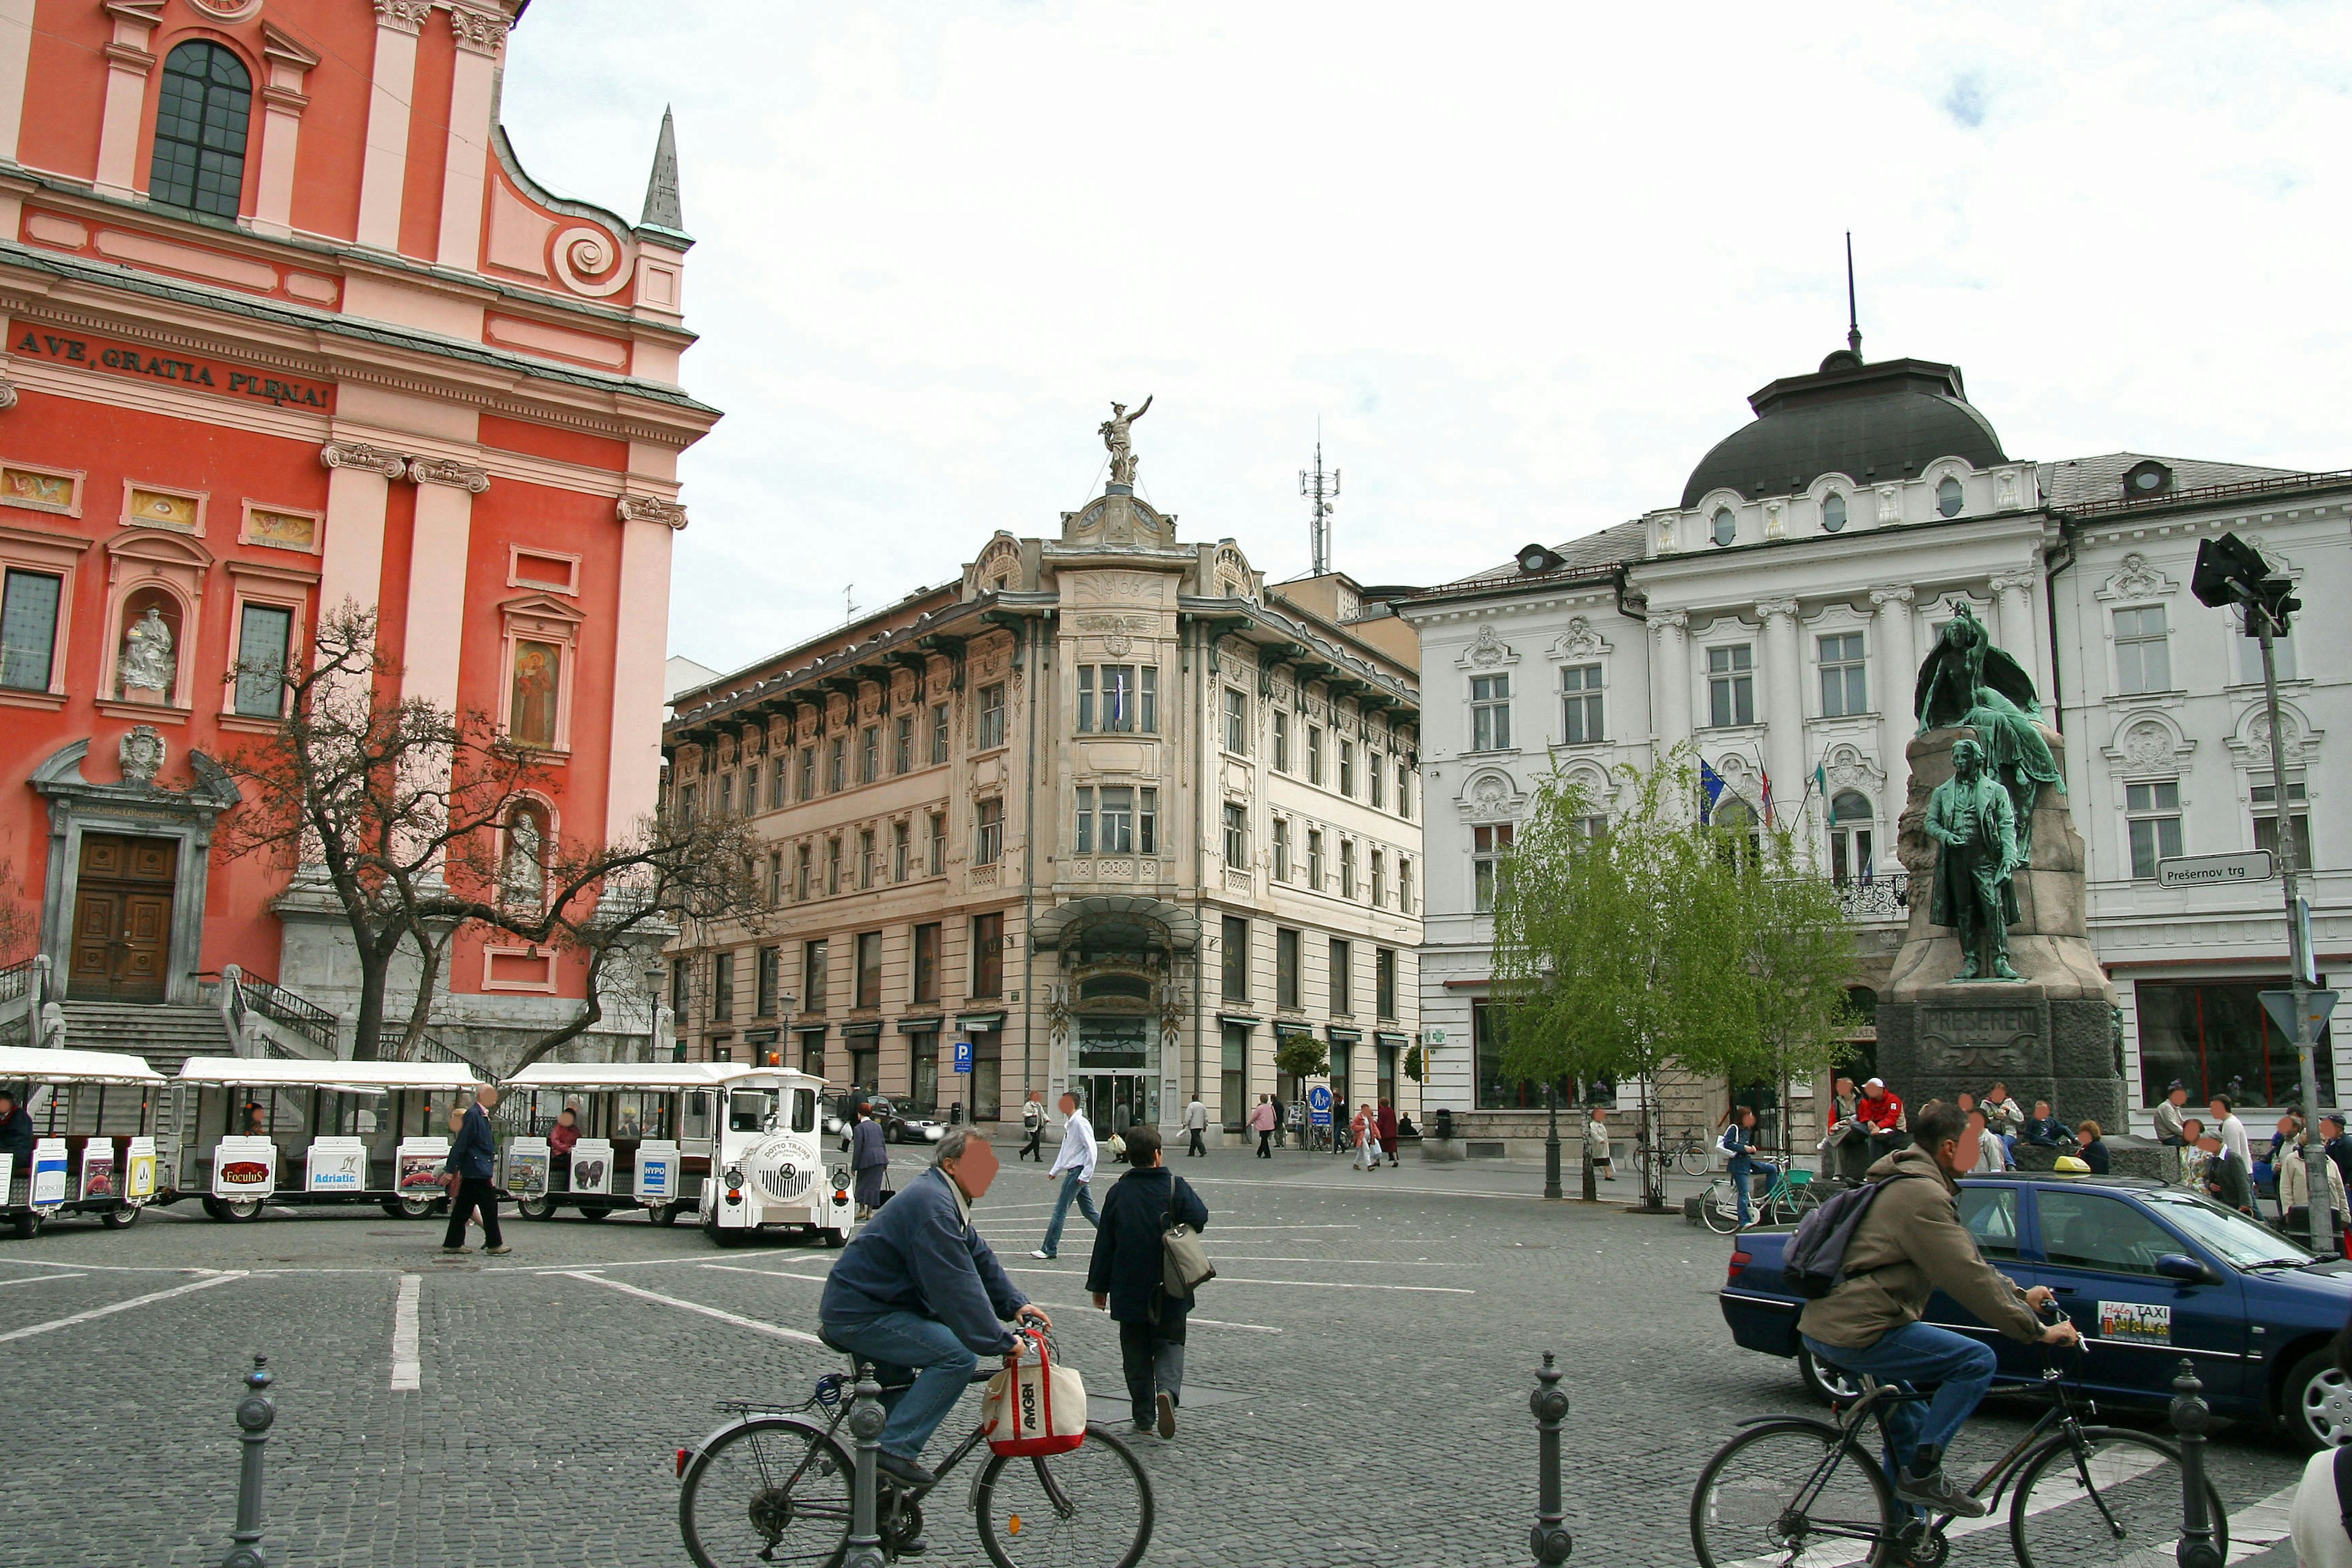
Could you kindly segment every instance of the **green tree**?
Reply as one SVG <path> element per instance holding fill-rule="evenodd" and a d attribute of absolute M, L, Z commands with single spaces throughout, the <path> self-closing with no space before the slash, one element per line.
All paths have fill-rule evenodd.
<path fill-rule="evenodd" d="M 1641 1140 L 1656 1146 L 1652 1087 L 1667 1060 L 1717 1071 L 1753 1041 L 1757 1016 L 1744 963 L 1751 944 L 1741 895 L 1743 877 L 1721 834 L 1697 822 L 1698 773 L 1687 748 L 1678 748 L 1653 770 L 1620 769 L 1615 801 L 1600 800 L 1575 780 L 1557 776 L 1542 784 L 1503 869 L 1495 911 L 1494 994 L 1504 1009 L 1502 1068 L 1513 1076 L 1545 1082 L 1606 1075 L 1642 1082 Z M 1643 1161 L 1644 1202 L 1655 1207 L 1663 1201 L 1656 1162 Z"/>
<path fill-rule="evenodd" d="M 1297 1080 L 1324 1074 L 1328 1068 L 1328 1050 L 1323 1042 L 1309 1035 L 1292 1033 L 1283 1037 L 1275 1052 L 1275 1065 L 1277 1070 Z"/>
<path fill-rule="evenodd" d="M 1825 1073 L 1849 1057 L 1854 1018 L 1846 988 L 1854 972 L 1853 935 L 1832 881 L 1822 873 L 1809 838 L 1790 828 L 1776 828 L 1762 834 L 1738 860 L 1745 957 L 1743 969 L 1754 1006 L 1755 1032 L 1719 1065 L 1734 1081 L 1769 1081 L 1776 1087 L 1781 1148 L 1790 1148 L 1790 1085 Z"/>

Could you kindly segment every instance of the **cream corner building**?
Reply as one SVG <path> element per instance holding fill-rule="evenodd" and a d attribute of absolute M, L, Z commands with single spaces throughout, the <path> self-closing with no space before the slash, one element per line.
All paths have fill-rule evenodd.
<path fill-rule="evenodd" d="M 1334 1094 L 1417 1111 L 1421 844 L 1416 639 L 1381 596 L 1336 574 L 1269 587 L 1234 541 L 1180 542 L 1175 521 L 1116 482 L 1047 538 L 994 534 L 955 580 L 676 697 L 667 735 L 667 810 L 745 815 L 763 841 L 770 910 L 756 923 L 685 931 L 670 951 L 667 1001 L 684 1056 L 740 1059 L 767 1055 L 945 1116 L 1012 1119 L 1026 1092 L 1076 1091 L 1097 1126 L 1177 1123 L 1194 1093 L 1230 1133 L 1261 1094 L 1298 1092 L 1273 1066 L 1279 1037 L 1307 1033 L 1328 1045 Z"/>

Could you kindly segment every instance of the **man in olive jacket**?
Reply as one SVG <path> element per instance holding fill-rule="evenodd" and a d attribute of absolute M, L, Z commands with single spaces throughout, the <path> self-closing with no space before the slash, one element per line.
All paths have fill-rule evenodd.
<path fill-rule="evenodd" d="M 1937 1384 L 1930 1403 L 1904 1402 L 1886 1415 L 1898 1499 L 1921 1508 L 1979 1518 L 1990 1508 L 1945 1478 L 1941 1456 L 1991 1384 L 1997 1359 L 1988 1344 L 1921 1321 L 1932 1292 L 1940 1289 L 1987 1324 L 2018 1341 L 2069 1343 L 2079 1338 L 2071 1321 L 2046 1326 L 2035 1313 L 2053 1295 L 2045 1286 L 2023 1292 L 1985 1261 L 1957 1212 L 1955 1178 L 1972 1164 L 1965 1116 L 1955 1104 L 1937 1100 L 1911 1114 L 1914 1145 L 1875 1162 L 1867 1179 L 1884 1184 L 1847 1243 L 1838 1284 L 1830 1295 L 1807 1304 L 1798 1324 L 1808 1349 L 1822 1362 L 1886 1383 Z"/>

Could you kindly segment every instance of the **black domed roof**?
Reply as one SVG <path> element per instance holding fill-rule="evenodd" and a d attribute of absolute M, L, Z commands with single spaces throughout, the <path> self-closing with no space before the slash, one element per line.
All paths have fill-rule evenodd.
<path fill-rule="evenodd" d="M 1967 401 L 1958 367 L 1907 358 L 1869 365 L 1850 351 L 1831 353 L 1815 374 L 1775 381 L 1748 399 L 1758 417 L 1712 448 L 1688 477 L 1681 505 L 1691 508 L 1711 490 L 1730 488 L 1748 499 L 1801 492 L 1822 474 L 1836 472 L 1864 483 L 1915 477 L 1935 458 L 1956 455 L 1980 468 L 2008 461 L 1988 420 Z"/>

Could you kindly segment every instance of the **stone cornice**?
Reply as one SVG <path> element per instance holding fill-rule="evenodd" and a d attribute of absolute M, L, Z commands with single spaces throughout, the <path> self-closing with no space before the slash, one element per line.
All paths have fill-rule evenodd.
<path fill-rule="evenodd" d="M 624 495 L 616 502 L 616 518 L 623 522 L 645 521 L 659 523 L 678 531 L 684 530 L 688 522 L 686 509 L 676 501 L 652 497 Z"/>
<path fill-rule="evenodd" d="M 457 48 L 495 58 L 503 47 L 510 25 L 503 16 L 452 5 L 449 16 Z"/>
<path fill-rule="evenodd" d="M 356 442 L 329 442 L 320 448 L 320 458 L 322 466 L 331 469 L 347 468 L 377 474 L 387 479 L 400 479 L 406 472 L 407 461 L 403 455 Z"/>
<path fill-rule="evenodd" d="M 373 0 L 379 27 L 405 33 L 414 36 L 419 34 L 433 9 L 433 0 Z"/>
<path fill-rule="evenodd" d="M 406 464 L 406 474 L 410 480 L 418 484 L 431 484 L 460 489 L 476 495 L 486 492 L 490 486 L 490 478 L 485 469 L 447 458 L 421 456 L 413 458 Z"/>

